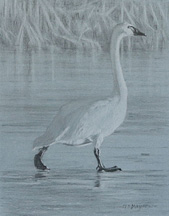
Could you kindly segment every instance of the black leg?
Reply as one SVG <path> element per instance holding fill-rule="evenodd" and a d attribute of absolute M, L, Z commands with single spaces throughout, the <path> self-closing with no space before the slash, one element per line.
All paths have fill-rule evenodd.
<path fill-rule="evenodd" d="M 39 152 L 40 153 L 37 153 L 34 157 L 34 164 L 37 169 L 44 170 L 49 170 L 49 168 L 46 168 L 48 167 L 44 165 L 41 160 L 45 151 L 47 151 L 48 147 L 44 147 L 40 149 Z"/>
<path fill-rule="evenodd" d="M 98 163 L 98 167 L 97 165 L 96 169 L 98 172 L 103 171 L 108 172 L 121 171 L 121 168 L 119 168 L 116 166 L 108 168 L 107 168 L 102 164 L 99 153 L 99 149 L 98 148 L 94 148 L 94 154 Z"/>
<path fill-rule="evenodd" d="M 98 166 L 96 168 L 97 171 L 102 171 L 102 167 L 104 167 L 104 166 L 101 161 L 99 154 L 99 149 L 98 148 L 94 148 L 94 154 L 98 163 Z"/>

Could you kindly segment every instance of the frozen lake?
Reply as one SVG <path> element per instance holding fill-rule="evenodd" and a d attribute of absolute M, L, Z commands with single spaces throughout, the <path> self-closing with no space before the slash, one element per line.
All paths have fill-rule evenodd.
<path fill-rule="evenodd" d="M 110 166 L 116 165 L 122 168 L 123 172 L 109 173 L 97 173 L 95 169 L 97 164 L 93 152 L 93 147 L 89 146 L 81 148 L 70 147 L 59 145 L 51 146 L 44 157 L 44 162 L 52 169 L 48 172 L 41 172 L 36 170 L 33 165 L 33 158 L 35 153 L 31 150 L 34 139 L 42 133 L 55 115 L 60 106 L 72 100 L 89 98 L 93 99 L 110 95 L 112 87 L 112 79 L 110 58 L 108 54 L 89 54 L 77 53 L 69 51 L 63 52 L 48 51 L 44 52 L 24 52 L 1 50 L 0 55 L 0 138 L 0 160 L 1 164 L 0 173 L 0 216 L 44 216 L 49 215 L 78 216 L 95 215 L 99 216 L 122 215 L 152 216 L 169 215 L 169 184 L 169 84 L 169 69 L 168 52 L 150 52 L 142 51 L 124 53 L 122 60 L 123 69 L 128 88 L 128 111 L 124 124 L 118 129 L 114 135 L 106 138 L 102 146 L 102 158 L 105 165 Z"/>

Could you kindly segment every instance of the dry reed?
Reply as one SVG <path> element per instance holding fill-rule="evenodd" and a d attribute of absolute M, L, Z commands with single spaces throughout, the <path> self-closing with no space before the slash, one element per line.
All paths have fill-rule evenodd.
<path fill-rule="evenodd" d="M 168 26 L 169 14 L 169 0 L 163 0 L 159 1 L 151 0 L 101 0 L 47 0 L 1 0 L 0 7 L 0 43 L 9 46 L 18 46 L 22 48 L 31 47 L 45 48 L 52 46 L 64 48 L 85 49 L 107 49 L 109 42 L 112 30 L 115 24 L 121 22 L 126 21 L 138 27 L 145 32 L 149 36 L 145 39 L 143 38 L 140 40 L 131 40 L 129 44 L 124 41 L 123 46 L 129 49 L 140 47 L 138 48 L 158 49 L 163 47 L 168 42 L 169 30 Z"/>

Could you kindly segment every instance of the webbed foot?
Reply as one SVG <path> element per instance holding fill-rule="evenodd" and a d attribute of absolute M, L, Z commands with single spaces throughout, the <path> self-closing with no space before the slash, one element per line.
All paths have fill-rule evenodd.
<path fill-rule="evenodd" d="M 44 170 L 51 170 L 46 166 L 44 165 L 41 159 L 42 159 L 44 153 L 48 148 L 49 147 L 44 147 L 40 149 L 39 148 L 39 153 L 37 153 L 34 157 L 34 164 L 37 169 Z"/>
<path fill-rule="evenodd" d="M 100 152 L 98 148 L 94 148 L 94 154 L 98 163 L 98 167 L 97 165 L 96 169 L 99 173 L 100 172 L 102 171 L 109 172 L 121 171 L 121 168 L 116 167 L 118 166 L 109 167 L 111 168 L 106 168 L 101 161 L 100 156 Z"/>
<path fill-rule="evenodd" d="M 115 166 L 108 168 L 107 169 L 104 165 L 101 165 L 97 166 L 96 170 L 99 172 L 106 171 L 104 172 L 109 172 L 122 171 L 122 169 L 116 166 Z"/>

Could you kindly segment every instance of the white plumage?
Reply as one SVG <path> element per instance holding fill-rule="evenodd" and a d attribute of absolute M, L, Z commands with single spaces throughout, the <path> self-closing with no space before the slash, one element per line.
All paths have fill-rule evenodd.
<path fill-rule="evenodd" d="M 80 145 L 88 143 L 92 143 L 94 139 L 98 136 L 102 135 L 103 137 L 108 136 L 113 133 L 116 128 L 123 122 L 125 116 L 126 110 L 126 104 L 127 100 L 121 102 L 117 96 L 112 98 L 107 98 L 107 99 L 94 102 L 90 102 L 86 101 L 79 103 L 79 102 L 63 106 L 60 110 L 47 129 L 45 133 L 34 141 L 34 148 L 39 148 L 44 146 L 48 146 L 52 144 L 59 143 L 70 145 Z"/>
<path fill-rule="evenodd" d="M 107 98 L 97 101 L 87 101 L 79 102 L 79 101 L 64 105 L 59 111 L 43 135 L 35 139 L 33 147 L 34 149 L 41 148 L 39 153 L 35 157 L 34 161 L 37 168 L 42 169 L 46 169 L 46 167 L 41 161 L 42 153 L 46 150 L 48 146 L 59 143 L 76 146 L 80 145 L 84 145 L 93 143 L 94 147 L 94 153 L 98 162 L 97 170 L 112 171 L 120 170 L 120 168 L 114 167 L 109 168 L 105 168 L 100 159 L 99 154 L 99 148 L 103 141 L 105 137 L 111 135 L 121 124 L 124 120 L 126 114 L 127 106 L 127 89 L 126 85 L 121 68 L 120 61 L 119 53 L 120 43 L 121 39 L 126 36 L 139 35 L 146 36 L 131 25 L 126 23 L 121 23 L 123 24 L 119 24 L 114 28 L 111 40 L 111 44 L 110 48 L 112 64 L 114 85 L 113 92 L 111 96 Z"/>

